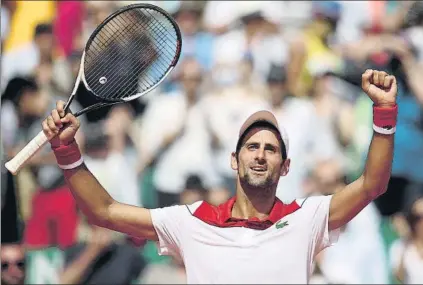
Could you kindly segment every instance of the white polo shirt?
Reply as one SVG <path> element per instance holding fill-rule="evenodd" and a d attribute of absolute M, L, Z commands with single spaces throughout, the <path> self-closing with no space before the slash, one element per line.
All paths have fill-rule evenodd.
<path fill-rule="evenodd" d="M 328 222 L 330 201 L 332 196 L 318 196 L 294 201 L 290 204 L 284 204 L 278 198 L 267 220 L 260 222 L 257 218 L 248 220 L 236 219 L 230 217 L 235 198 L 230 199 L 225 203 L 217 207 L 202 201 L 197 202 L 191 205 L 181 205 L 151 210 L 152 221 L 159 237 L 159 255 L 180 255 L 184 261 L 187 275 L 187 283 L 192 284 L 206 283 L 210 284 L 239 283 L 237 284 L 289 283 L 305 284 L 309 281 L 313 268 L 313 259 L 320 251 L 336 242 L 339 231 L 328 232 Z"/>

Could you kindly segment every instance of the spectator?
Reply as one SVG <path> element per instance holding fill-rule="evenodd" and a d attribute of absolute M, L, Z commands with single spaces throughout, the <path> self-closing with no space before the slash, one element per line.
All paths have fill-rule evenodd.
<path fill-rule="evenodd" d="M 183 205 L 189 205 L 197 201 L 205 200 L 207 195 L 206 195 L 208 191 L 204 186 L 202 181 L 200 177 L 196 175 L 190 175 L 186 180 L 184 189 L 182 193 L 180 195 L 180 204 Z"/>
<path fill-rule="evenodd" d="M 212 63 L 213 36 L 207 32 L 201 31 L 200 21 L 201 17 L 201 8 L 196 1 L 186 1 L 181 3 L 179 9 L 173 14 L 181 30 L 183 44 L 181 54 L 181 59 L 188 57 L 192 57 L 196 59 L 204 70 L 206 71 L 210 70 Z"/>
<path fill-rule="evenodd" d="M 423 264 L 423 197 L 419 197 L 412 205 L 407 215 L 408 225 L 410 228 L 410 236 L 396 241 L 390 248 L 390 261 L 395 276 L 402 284 L 419 284 L 423 283 L 423 270 L 422 272 Z"/>
<path fill-rule="evenodd" d="M 36 2 L 30 1 L 5 1 L 1 6 L 6 6 L 13 7 L 13 13 L 10 24 L 9 33 L 5 45 L 4 50 L 6 53 L 23 48 L 26 45 L 33 39 L 33 32 L 36 26 L 43 23 L 49 23 L 54 19 L 56 2 L 51 1 L 40 1 Z M 9 4 L 5 2 L 15 2 Z"/>
<path fill-rule="evenodd" d="M 330 67 L 333 69 L 338 69 L 342 62 L 331 47 L 331 39 L 336 31 L 338 21 L 342 10 L 340 4 L 336 1 L 312 1 L 312 20 L 301 35 L 290 43 L 289 52 L 289 64 L 287 68 L 287 76 L 289 89 L 290 93 L 296 96 L 307 96 L 312 88 L 313 77 L 310 73 L 309 67 L 319 66 Z"/>
<path fill-rule="evenodd" d="M 385 61 L 381 63 L 388 71 L 393 73 L 397 77 L 398 85 L 398 103 L 399 109 L 398 122 L 395 143 L 395 151 L 393 163 L 392 176 L 386 194 L 376 200 L 379 209 L 384 216 L 389 216 L 397 212 L 408 208 L 413 200 L 423 195 L 423 173 L 419 170 L 423 168 L 423 107 L 422 69 L 423 50 L 420 50 L 411 42 L 397 36 L 387 35 L 383 35 L 373 40 L 379 42 L 375 49 L 367 51 L 369 56 L 385 51 L 388 57 Z"/>
<path fill-rule="evenodd" d="M 281 64 L 285 64 L 288 60 L 288 46 L 286 40 L 280 32 L 273 21 L 266 14 L 258 0 L 245 3 L 244 9 L 239 9 L 236 25 L 228 32 L 217 37 L 215 41 L 213 52 L 214 63 L 213 72 L 221 74 L 220 81 L 216 81 L 215 84 L 228 86 L 232 82 L 240 77 L 237 67 L 245 58 L 250 57 L 253 65 L 253 73 L 263 81 L 267 74 L 272 63 Z"/>
<path fill-rule="evenodd" d="M 21 244 L 15 243 L 11 243 L 3 244 L 2 242 L 1 249 L 1 262 L 2 266 L 1 277 L 1 284 L 9 285 L 16 284 L 24 284 L 26 274 L 25 259 L 25 252 L 24 248 Z"/>
<path fill-rule="evenodd" d="M 130 284 L 139 276 L 145 265 L 145 263 L 140 254 L 132 244 L 127 239 L 117 240 L 113 237 L 113 233 L 110 230 L 94 226 L 92 228 L 92 235 L 88 242 L 77 244 L 69 248 L 65 252 L 65 267 L 60 277 L 60 284 Z"/>
<path fill-rule="evenodd" d="M 210 96 L 204 97 L 204 104 L 207 108 L 204 112 L 207 122 L 206 126 L 211 136 L 211 144 L 213 148 L 213 161 L 219 176 L 223 179 L 221 186 L 235 195 L 236 174 L 230 166 L 230 158 L 229 154 L 234 151 L 236 146 L 239 127 L 242 123 L 251 113 L 264 109 L 268 109 L 267 101 L 262 97 L 265 93 L 265 89 L 259 80 L 254 76 L 251 58 L 246 57 L 240 64 L 234 72 L 239 72 L 239 78 L 230 85 L 224 86 L 212 90 Z M 224 73 L 221 77 L 225 77 Z"/>
<path fill-rule="evenodd" d="M 91 131 L 86 134 L 85 147 L 85 161 L 100 183 L 108 190 L 112 197 L 122 203 L 140 206 L 141 202 L 136 171 L 136 164 L 129 159 L 127 142 L 129 126 L 131 125 L 132 115 L 126 106 L 119 106 L 112 109 L 105 122 L 92 123 L 86 127 Z"/>
<path fill-rule="evenodd" d="M 47 149 L 43 149 L 32 158 L 29 163 L 31 173 L 36 177 L 37 192 L 32 196 L 27 185 L 28 181 L 19 185 L 21 198 L 25 200 L 21 204 L 22 210 L 25 214 L 24 219 L 29 218 L 24 234 L 24 242 L 31 247 L 40 247 L 52 245 L 58 242 L 62 247 L 72 244 L 75 237 L 76 225 L 77 220 L 75 203 L 65 184 L 64 179 L 59 168 L 57 167 L 54 156 Z M 4 146 L 9 158 L 22 149 L 40 130 L 40 118 L 44 116 L 49 104 L 49 99 L 45 92 L 40 91 L 38 85 L 33 79 L 14 78 L 10 81 L 3 96 L 4 103 L 1 110 L 2 116 L 2 129 Z M 56 222 L 56 231 L 51 231 L 50 222 Z M 80 142 L 82 132 L 77 136 Z M 32 200 L 31 206 L 25 203 Z"/>
<path fill-rule="evenodd" d="M 277 194 L 279 198 L 285 201 L 290 201 L 305 196 L 302 187 L 302 183 L 306 176 L 307 171 L 313 168 L 316 161 L 320 159 L 327 159 L 337 156 L 337 148 L 335 139 L 332 131 L 326 122 L 319 117 L 315 106 L 308 100 L 304 98 L 299 98 L 289 95 L 287 76 L 285 67 L 273 65 L 268 75 L 267 82 L 270 95 L 270 102 L 272 111 L 280 123 L 285 128 L 289 138 L 289 156 L 291 160 L 291 168 L 289 174 L 280 180 L 277 190 Z"/>
<path fill-rule="evenodd" d="M 6 86 L 7 82 L 12 78 L 16 76 L 25 76 L 34 75 L 35 69 L 41 64 L 49 63 L 52 61 L 54 42 L 53 28 L 51 24 L 45 23 L 36 25 L 34 32 L 33 41 L 28 44 L 23 46 L 20 48 L 5 53 L 2 58 L 2 71 L 1 81 L 2 87 Z"/>
<path fill-rule="evenodd" d="M 195 59 L 187 58 L 180 65 L 180 79 L 183 89 L 168 95 L 160 95 L 151 100 L 148 110 L 143 119 L 141 134 L 142 143 L 140 153 L 143 156 L 141 170 L 155 162 L 153 181 L 154 186 L 157 190 L 159 206 L 173 205 L 178 202 L 180 192 L 183 188 L 184 182 L 188 175 L 195 174 L 201 177 L 207 188 L 215 187 L 217 178 L 212 163 L 211 150 L 209 144 L 210 138 L 206 128 L 204 115 L 205 105 L 201 104 L 199 89 L 202 78 L 202 68 Z"/>
<path fill-rule="evenodd" d="M 41 118 L 46 112 L 48 108 L 48 101 L 45 93 L 39 91 L 39 86 L 33 78 L 28 78 L 16 77 L 9 81 L 2 96 L 1 120 L 2 138 L 7 155 L 10 157 L 19 150 L 19 148 L 23 147 L 23 140 L 29 140 L 28 129 L 36 119 Z"/>
<path fill-rule="evenodd" d="M 213 56 L 212 52 L 214 44 L 214 39 L 213 35 L 201 29 L 200 21 L 202 12 L 201 11 L 201 3 L 194 1 L 182 1 L 177 5 L 179 6 L 173 15 L 179 26 L 181 31 L 183 44 L 181 52 L 180 61 L 182 61 L 186 58 L 194 58 L 200 65 L 204 72 L 208 72 L 212 68 L 213 62 Z M 177 65 L 174 72 L 170 75 L 161 88 L 163 92 L 169 93 L 181 88 L 181 83 L 176 79 L 179 75 L 179 65 Z"/>
<path fill-rule="evenodd" d="M 341 234 L 335 247 L 326 249 L 318 256 L 318 265 L 322 274 L 329 284 L 388 284 L 388 271 L 386 261 L 387 257 L 383 245 L 383 241 L 379 232 L 380 216 L 374 204 L 370 204 L 344 227 L 341 230 Z M 317 163 L 313 171 L 312 175 L 315 185 L 314 190 L 310 195 L 332 195 L 345 187 L 345 174 L 339 163 L 335 160 L 328 160 Z"/>

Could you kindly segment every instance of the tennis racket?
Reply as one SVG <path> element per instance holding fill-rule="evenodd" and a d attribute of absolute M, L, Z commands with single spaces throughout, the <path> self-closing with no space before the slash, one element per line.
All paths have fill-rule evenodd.
<path fill-rule="evenodd" d="M 93 32 L 87 42 L 81 58 L 79 72 L 72 92 L 65 106 L 65 110 L 69 112 L 69 107 L 76 95 L 81 80 L 89 94 L 96 97 L 96 103 L 73 114 L 79 116 L 84 113 L 115 104 L 128 102 L 146 94 L 154 89 L 168 76 L 179 60 L 182 43 L 180 29 L 172 17 L 164 10 L 154 5 L 144 3 L 129 5 L 119 9 L 104 20 Z M 30 158 L 40 150 L 49 140 L 42 130 L 38 135 L 34 138 L 12 159 L 5 164 L 6 168 L 13 174 L 17 174 Z"/>

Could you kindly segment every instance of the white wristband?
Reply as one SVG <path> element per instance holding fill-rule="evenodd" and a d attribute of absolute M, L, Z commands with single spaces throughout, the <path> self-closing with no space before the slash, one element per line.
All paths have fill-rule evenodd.
<path fill-rule="evenodd" d="M 396 132 L 396 128 L 394 125 L 394 127 L 390 129 L 386 129 L 381 127 L 379 127 L 374 124 L 373 125 L 373 130 L 378 133 L 386 135 L 390 135 L 395 133 Z"/>
<path fill-rule="evenodd" d="M 58 165 L 61 169 L 68 170 L 73 169 L 83 164 L 84 161 L 82 155 L 81 158 L 77 161 L 71 164 L 67 165 L 62 165 L 58 164 Z"/>

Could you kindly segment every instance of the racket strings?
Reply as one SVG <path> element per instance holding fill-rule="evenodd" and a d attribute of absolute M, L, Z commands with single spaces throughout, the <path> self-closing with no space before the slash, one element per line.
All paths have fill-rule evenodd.
<path fill-rule="evenodd" d="M 143 83 L 141 87 L 143 88 L 147 88 L 152 85 L 153 85 L 157 82 L 156 78 L 159 78 L 156 74 L 155 78 L 151 78 L 151 76 L 148 76 L 144 78 L 146 82 L 141 82 Z M 147 49 L 142 55 L 141 59 L 139 60 L 142 62 L 148 63 L 147 59 L 154 56 L 155 51 L 152 49 Z M 129 84 L 125 84 L 128 86 L 126 88 L 121 91 L 124 93 L 130 91 L 131 87 Z M 161 64 L 160 65 L 161 61 L 157 61 L 156 64 L 157 62 L 158 67 L 164 68 L 166 69 L 168 67 Z M 126 24 L 125 18 L 117 18 L 116 20 L 120 22 L 119 25 L 123 23 L 119 20 L 123 20 Z M 149 28 L 154 31 L 156 30 L 154 26 L 148 25 L 148 29 Z M 163 48 L 159 46 L 158 48 L 162 53 L 163 49 Z M 144 69 L 144 68 L 146 64 L 142 65 L 144 66 L 140 66 L 140 69 Z M 119 96 L 119 94 L 115 94 L 111 97 L 115 97 Z M 157 69 L 151 69 L 157 72 Z M 148 77 L 151 80 L 147 80 Z M 161 76 L 161 74 L 158 75 Z M 159 31 L 162 32 L 164 31 Z"/>
<path fill-rule="evenodd" d="M 148 57 L 152 55 L 150 51 L 150 53 L 144 52 L 145 56 L 143 57 Z M 124 36 L 126 31 L 119 30 L 119 34 Z M 118 55 L 116 55 L 110 59 L 112 62 L 117 59 Z M 138 42 L 137 48 L 141 48 L 142 42 L 140 42 L 139 44 Z M 121 70 L 124 69 L 124 66 L 117 70 L 117 72 L 123 71 Z M 98 72 L 97 74 L 93 74 L 93 76 L 98 76 Z M 148 88 L 148 86 L 144 86 L 144 88 Z M 141 68 L 145 67 L 143 66 L 139 68 Z M 112 22 L 111 24 L 114 26 Z M 115 97 L 116 95 L 115 93 L 115 96 L 112 97 Z M 108 32 L 107 30 L 106 32 Z M 118 95 L 120 94 L 116 94 Z M 119 85 L 119 82 L 118 83 Z"/>
<path fill-rule="evenodd" d="M 166 70 L 168 67 L 158 60 L 156 64 L 161 67 L 161 70 L 159 70 L 153 66 L 152 66 L 150 71 L 158 71 L 159 74 L 155 76 L 151 77 L 148 73 L 149 72 L 144 72 L 143 77 L 144 80 L 140 80 L 139 83 L 145 89 L 146 89 L 155 84 L 159 81 L 162 75 L 163 70 Z M 145 60 L 143 59 L 148 59 L 149 57 L 154 56 L 155 51 L 150 49 L 149 52 L 147 52 L 143 53 L 141 62 Z M 130 86 L 125 87 L 127 88 L 123 88 L 122 92 L 126 92 L 130 90 Z M 159 52 L 163 52 L 163 47 L 159 46 L 157 48 Z M 155 26 L 151 27 L 150 25 L 147 27 L 151 28 L 152 31 L 156 31 Z M 146 64 L 140 66 L 139 69 L 142 70 L 146 67 Z M 112 94 L 112 98 L 117 98 L 116 93 L 114 97 Z M 166 61 L 168 61 L 172 58 L 167 58 Z M 157 32 L 163 33 L 163 31 L 159 31 Z M 147 62 L 148 64 L 148 61 L 144 61 Z"/>
<path fill-rule="evenodd" d="M 145 73 L 145 80 L 150 79 L 151 82 L 146 82 L 149 83 L 150 85 L 154 85 L 158 80 L 154 79 L 162 77 L 160 71 L 159 74 L 154 78 L 148 75 L 148 73 Z M 157 31 L 159 35 L 163 33 L 163 30 L 157 30 L 154 25 L 153 27 L 149 26 L 150 29 L 155 32 Z M 161 68 L 166 70 L 168 67 L 161 61 L 157 61 L 157 64 L 160 65 Z M 170 54 L 170 52 L 167 52 L 168 58 L 166 58 L 166 61 L 173 59 L 174 55 Z M 166 51 L 160 46 L 158 46 L 159 53 L 160 52 Z M 152 55 L 151 52 L 149 53 L 145 53 L 145 57 L 147 58 Z M 153 68 L 152 67 L 152 71 L 157 71 L 157 69 Z M 146 85 L 145 84 L 145 83 L 141 81 L 140 84 Z M 142 69 L 146 66 L 141 66 L 140 69 Z M 168 41 L 164 41 L 165 43 Z M 164 56 L 165 56 L 164 52 L 163 55 Z M 148 86 L 145 87 L 148 88 Z"/>
<path fill-rule="evenodd" d="M 158 44 L 157 48 L 159 56 L 163 56 L 165 60 L 156 60 L 157 67 L 151 65 L 149 72 L 144 72 L 143 76 L 144 74 L 145 83 L 144 80 L 139 81 L 141 85 L 146 86 L 146 88 L 155 84 L 161 79 L 163 71 L 168 69 L 168 65 L 170 61 L 173 61 L 174 55 L 172 55 L 164 45 Z M 163 41 L 160 43 L 165 43 L 169 47 L 174 48 L 169 45 L 167 39 L 162 36 L 164 31 L 158 25 L 148 26 L 155 33 L 154 37 Z M 146 57 L 152 56 L 150 54 L 146 53 Z M 144 65 L 139 68 L 144 69 Z M 155 23 L 160 23 L 159 21 Z"/>
<path fill-rule="evenodd" d="M 116 56 L 110 58 L 109 60 L 114 64 L 118 64 L 119 63 L 115 62 L 118 58 L 118 54 L 114 55 Z M 124 64 L 123 66 L 122 64 L 120 68 L 116 70 L 117 73 L 122 72 L 125 68 Z M 109 87 L 113 88 L 111 87 L 116 87 L 116 85 L 119 85 L 123 83 L 121 82 L 115 82 L 111 84 L 115 84 L 114 85 Z M 91 77 L 97 77 L 99 76 L 99 72 L 98 72 L 94 74 L 91 74 Z M 142 42 L 138 43 L 136 47 L 139 48 L 141 48 Z M 151 56 L 151 52 L 149 53 L 145 52 L 144 54 L 148 57 L 149 56 Z M 119 94 L 115 94 L 114 96 L 112 94 L 112 97 L 115 97 L 119 96 Z M 119 34 L 124 34 L 124 32 L 120 31 L 119 30 Z M 105 58 L 100 58 L 100 61 L 103 61 L 104 59 Z M 144 85 L 143 88 L 148 88 L 148 86 Z M 143 68 L 142 66 L 141 68 Z M 99 70 L 101 70 L 100 68 Z"/>
<path fill-rule="evenodd" d="M 87 48 L 84 64 L 85 78 L 90 89 L 100 97 L 117 99 L 124 98 L 146 91 L 160 81 L 172 65 L 179 52 L 178 35 L 174 27 L 167 17 L 154 10 L 142 9 L 132 9 L 117 15 L 103 26 Z"/>

